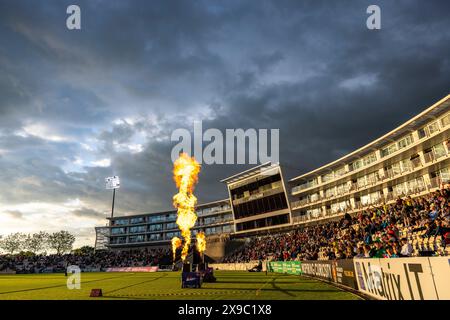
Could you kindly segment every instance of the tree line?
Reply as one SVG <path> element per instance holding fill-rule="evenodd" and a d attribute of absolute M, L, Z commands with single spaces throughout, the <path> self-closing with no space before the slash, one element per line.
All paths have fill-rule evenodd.
<path fill-rule="evenodd" d="M 9 254 L 14 254 L 20 252 L 29 252 L 35 254 L 42 253 L 46 254 L 48 249 L 56 252 L 56 254 L 61 254 L 69 252 L 73 249 L 73 245 L 75 241 L 75 236 L 67 231 L 62 230 L 58 232 L 50 233 L 43 231 L 31 234 L 26 234 L 18 232 L 7 235 L 3 237 L 0 236 L 0 250 L 1 250 Z"/>

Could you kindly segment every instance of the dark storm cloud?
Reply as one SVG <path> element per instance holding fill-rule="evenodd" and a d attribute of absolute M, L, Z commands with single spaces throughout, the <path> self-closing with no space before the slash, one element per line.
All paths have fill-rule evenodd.
<path fill-rule="evenodd" d="M 82 10 L 82 31 L 69 31 L 65 28 L 66 8 L 73 1 L 0 1 L 0 188 L 0 203 L 7 204 L 41 201 L 61 204 L 71 199 L 81 199 L 84 205 L 74 215 L 98 218 L 110 209 L 111 194 L 104 189 L 104 177 L 114 174 L 121 176 L 122 187 L 117 194 L 117 213 L 122 214 L 170 209 L 175 187 L 172 176 L 170 133 L 178 127 L 192 130 L 193 120 L 203 120 L 203 128 L 280 128 L 280 159 L 287 177 L 298 175 L 350 152 L 389 131 L 450 92 L 450 30 L 448 21 L 449 1 L 378 1 L 382 11 L 382 30 L 370 31 L 365 27 L 368 1 L 77 1 Z M 249 167 L 244 165 L 204 165 L 196 192 L 201 203 L 227 197 L 226 188 L 218 180 Z M 111 166 L 100 167 L 101 160 L 110 160 Z"/>

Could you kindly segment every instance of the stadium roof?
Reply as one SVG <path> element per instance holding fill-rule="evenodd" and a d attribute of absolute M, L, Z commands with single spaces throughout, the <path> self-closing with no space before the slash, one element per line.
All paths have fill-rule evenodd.
<path fill-rule="evenodd" d="M 263 171 L 276 167 L 280 166 L 279 165 L 278 163 L 274 164 L 273 165 L 270 161 L 263 164 L 254 167 L 231 176 L 224 179 L 220 180 L 220 182 L 224 182 L 228 184 L 236 182 L 242 180 L 260 173 Z"/>

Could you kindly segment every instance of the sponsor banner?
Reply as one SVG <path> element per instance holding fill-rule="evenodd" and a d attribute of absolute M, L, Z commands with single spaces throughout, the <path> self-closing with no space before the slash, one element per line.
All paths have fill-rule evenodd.
<path fill-rule="evenodd" d="M 372 259 L 354 259 L 355 270 L 358 286 L 360 291 L 378 299 L 389 300 L 434 300 L 439 298 L 435 287 L 429 259 L 424 257 L 417 258 Z M 446 275 L 448 284 L 448 268 Z"/>
<path fill-rule="evenodd" d="M 108 268 L 107 267 L 106 272 L 156 272 L 158 271 L 158 267 L 156 266 L 151 266 L 149 267 L 118 267 Z"/>
<path fill-rule="evenodd" d="M 272 262 L 268 262 L 268 271 L 278 273 L 282 273 L 300 275 L 301 273 L 301 262 L 299 261 L 270 261 Z"/>
<path fill-rule="evenodd" d="M 432 257 L 428 258 L 430 263 L 433 274 L 434 280 L 434 284 L 436 288 L 437 295 L 439 300 L 450 300 L 450 256 L 445 257 Z"/>
<path fill-rule="evenodd" d="M 330 281 L 333 281 L 333 272 L 332 261 L 312 261 L 306 260 L 308 261 L 302 261 L 301 266 L 301 268 L 302 274 L 310 276 L 316 277 Z"/>
<path fill-rule="evenodd" d="M 332 261 L 332 273 L 333 281 L 337 283 L 354 289 L 358 289 L 355 276 L 355 271 L 354 266 L 353 259 L 346 259 L 342 260 L 336 260 Z"/>

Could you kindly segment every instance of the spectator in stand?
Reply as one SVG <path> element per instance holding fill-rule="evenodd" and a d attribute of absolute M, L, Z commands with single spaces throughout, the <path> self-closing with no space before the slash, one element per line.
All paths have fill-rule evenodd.
<path fill-rule="evenodd" d="M 381 240 L 377 239 L 374 243 L 375 243 L 375 247 L 372 249 L 371 253 L 371 257 L 374 258 L 383 258 L 386 252 L 386 251 Z"/>
<path fill-rule="evenodd" d="M 411 244 L 408 242 L 407 238 L 402 238 L 402 247 L 400 252 L 400 256 L 403 257 L 409 257 L 411 256 L 413 252 L 413 248 Z"/>
<path fill-rule="evenodd" d="M 348 246 L 346 252 L 346 258 L 348 259 L 352 259 L 355 255 L 354 251 L 353 253 L 353 248 L 352 246 Z"/>
<path fill-rule="evenodd" d="M 387 246 L 386 249 L 385 253 L 383 255 L 384 258 L 398 258 L 398 256 L 394 251 L 393 247 L 391 246 Z"/>
<path fill-rule="evenodd" d="M 364 247 L 364 257 L 367 258 L 371 258 L 371 246 L 366 244 Z"/>
<path fill-rule="evenodd" d="M 365 257 L 364 248 L 362 247 L 358 247 L 357 252 L 357 254 L 353 257 L 356 258 L 363 258 Z"/>
<path fill-rule="evenodd" d="M 7 269 L 15 271 L 18 273 L 39 273 L 44 271 L 49 272 L 65 272 L 67 265 L 78 265 L 82 269 L 87 269 L 104 270 L 111 267 L 126 267 L 141 266 L 168 265 L 172 263 L 172 254 L 170 248 L 160 248 L 158 249 L 150 249 L 130 251 L 99 251 L 91 253 L 80 254 L 50 255 L 26 255 L 22 254 L 14 255 L 0 255 L 0 271 Z"/>
<path fill-rule="evenodd" d="M 433 202 L 430 206 L 430 210 L 431 210 L 429 214 L 430 219 L 433 221 L 438 217 L 438 209 L 437 211 L 436 206 Z"/>
<path fill-rule="evenodd" d="M 345 259 L 347 258 L 345 254 L 344 254 L 342 250 L 336 250 L 335 258 L 336 260 L 341 259 Z"/>
<path fill-rule="evenodd" d="M 433 236 L 442 236 L 442 237 L 449 232 L 450 232 L 450 228 L 444 226 L 443 220 L 437 219 L 433 222 L 435 222 L 435 227 L 433 231 L 432 231 L 430 235 Z"/>

